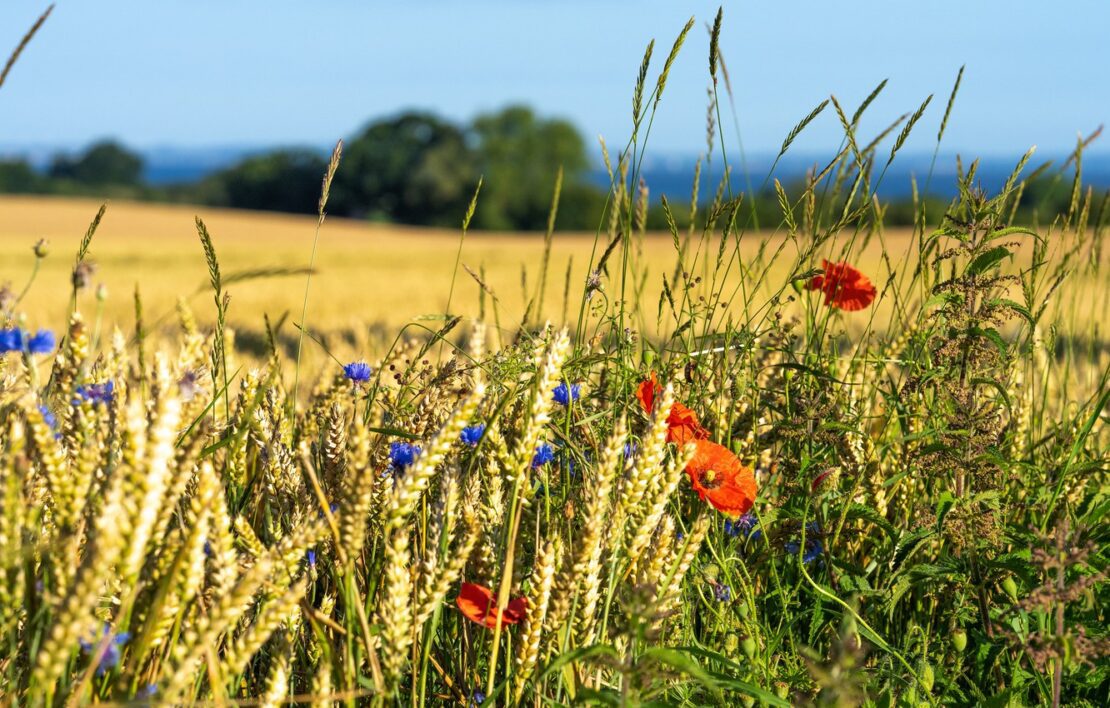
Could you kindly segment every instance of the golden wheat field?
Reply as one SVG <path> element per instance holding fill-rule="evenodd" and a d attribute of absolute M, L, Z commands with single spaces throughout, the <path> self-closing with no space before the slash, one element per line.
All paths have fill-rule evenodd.
<path fill-rule="evenodd" d="M 287 314 L 291 323 L 299 319 L 316 220 L 312 217 L 189 206 L 111 201 L 90 247 L 96 267 L 92 287 L 85 290 L 85 312 L 95 312 L 96 285 L 106 286 L 101 321 L 121 326 L 134 321 L 134 290 L 140 289 L 146 327 L 172 322 L 176 300 L 186 297 L 203 323 L 214 316 L 204 256 L 193 219 L 202 218 L 213 237 L 231 296 L 229 323 L 239 331 L 262 331 L 264 314 L 274 323 Z M 343 333 L 357 346 L 367 346 L 369 328 L 391 333 L 404 324 L 442 315 L 446 310 L 468 318 L 498 319 L 506 331 L 518 325 L 536 294 L 543 258 L 543 233 L 468 233 L 459 252 L 460 234 L 449 230 L 374 224 L 345 219 L 327 219 L 321 231 L 312 279 L 307 321 L 315 333 Z M 0 197 L 0 281 L 19 293 L 31 273 L 35 258 L 31 246 L 46 238 L 50 251 L 22 305 L 35 326 L 57 326 L 66 319 L 74 252 L 101 203 L 88 199 L 41 197 Z M 778 232 L 742 235 L 737 259 L 734 244 L 725 244 L 726 276 L 712 284 L 711 265 L 719 250 L 719 236 L 704 243 L 693 233 L 684 262 L 701 264 L 706 276 L 692 296 L 716 289 L 725 301 L 743 288 L 761 290 L 768 296 L 785 288 L 801 247 Z M 542 310 L 531 319 L 575 320 L 590 265 L 606 248 L 607 235 L 554 233 Z M 630 249 L 637 280 L 628 284 L 629 298 L 644 302 L 639 325 L 645 332 L 654 333 L 663 277 L 672 275 L 678 262 L 671 235 L 648 233 Z M 1078 273 L 1083 286 L 1069 289 L 1070 301 L 1057 301 L 1059 326 L 1081 335 L 1099 328 L 1110 303 L 1110 282 Z M 909 229 L 891 229 L 884 233 L 854 239 L 855 260 L 881 284 L 904 262 L 913 237 Z M 890 298 L 882 298 L 865 324 L 882 331 L 893 311 Z M 487 295 L 466 268 L 483 276 Z M 235 283 L 237 276 L 251 273 L 255 277 Z M 456 257 L 460 264 L 451 289 Z M 637 287 L 643 297 L 631 298 Z"/>

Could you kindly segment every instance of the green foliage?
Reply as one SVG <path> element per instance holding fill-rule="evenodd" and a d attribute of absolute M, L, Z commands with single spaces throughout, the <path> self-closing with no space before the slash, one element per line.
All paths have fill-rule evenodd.
<path fill-rule="evenodd" d="M 455 226 L 467 203 L 477 179 L 473 155 L 460 128 L 431 114 L 414 112 L 371 123 L 359 134 L 346 142 L 343 167 L 337 174 L 330 199 L 331 210 L 334 214 L 400 222 L 404 223 Z"/>
<path fill-rule="evenodd" d="M 81 154 L 75 157 L 60 154 L 54 158 L 48 170 L 48 177 L 57 180 L 68 180 L 86 186 L 122 185 L 127 186 L 138 186 L 141 181 L 143 166 L 141 158 L 114 141 L 102 141 L 92 145 Z"/>
<path fill-rule="evenodd" d="M 203 203 L 247 209 L 307 212 L 313 209 L 319 196 L 320 185 L 327 163 L 321 156 L 310 150 L 282 150 L 248 158 L 232 167 L 223 170 L 202 180 L 197 186 L 197 194 L 203 195 Z"/>
<path fill-rule="evenodd" d="M 37 193 L 43 191 L 45 186 L 43 177 L 32 168 L 26 160 L 12 159 L 0 161 L 0 192 L 14 194 Z"/>
<path fill-rule="evenodd" d="M 567 187 L 559 206 L 563 218 L 569 213 L 576 214 L 587 205 L 570 206 L 581 194 L 584 174 L 589 164 L 584 142 L 572 124 L 560 119 L 539 119 L 532 110 L 522 106 L 512 106 L 495 113 L 480 115 L 474 120 L 471 130 L 476 147 L 478 171 L 484 176 L 484 192 L 473 223 L 476 228 L 541 230 L 546 227 L 556 173 L 562 168 Z M 570 186 L 577 186 L 578 194 L 571 190 Z"/>

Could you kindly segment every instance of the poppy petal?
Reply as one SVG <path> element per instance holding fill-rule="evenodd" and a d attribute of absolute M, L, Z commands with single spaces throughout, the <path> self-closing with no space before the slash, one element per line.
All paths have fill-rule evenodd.
<path fill-rule="evenodd" d="M 696 450 L 686 469 L 692 485 L 701 500 L 708 502 L 715 509 L 734 518 L 749 511 L 754 502 L 757 491 L 754 473 L 742 464 L 733 453 L 721 445 L 702 439 L 695 439 Z"/>
<path fill-rule="evenodd" d="M 493 629 L 497 623 L 497 611 L 496 600 L 491 589 L 477 584 L 463 582 L 456 600 L 456 604 L 461 613 L 470 620 Z M 524 619 L 528 603 L 524 597 L 511 599 L 501 613 L 501 625 L 516 624 Z"/>
<path fill-rule="evenodd" d="M 848 311 L 856 311 L 864 309 L 872 303 L 877 294 L 877 290 L 868 277 L 846 262 L 831 262 L 823 259 L 822 264 L 824 275 L 812 278 L 807 285 L 808 289 L 821 291 L 825 296 L 825 305 Z"/>
<path fill-rule="evenodd" d="M 662 392 L 662 387 L 658 382 L 654 371 L 652 371 L 649 378 L 640 383 L 635 394 L 645 412 L 650 414 L 654 407 L 655 397 Z"/>

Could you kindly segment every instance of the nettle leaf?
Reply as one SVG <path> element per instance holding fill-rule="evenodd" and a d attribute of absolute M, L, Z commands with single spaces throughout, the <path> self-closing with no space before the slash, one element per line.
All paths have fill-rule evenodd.
<path fill-rule="evenodd" d="M 1023 305 L 1011 299 L 1003 298 L 994 298 L 989 301 L 989 304 L 1003 306 L 1022 316 L 1030 325 L 1035 325 L 1035 319 L 1032 313 Z"/>
<path fill-rule="evenodd" d="M 955 499 L 952 493 L 946 490 L 938 496 L 935 506 L 935 514 L 937 518 L 937 531 L 939 532 L 942 527 L 945 516 L 955 504 Z"/>
<path fill-rule="evenodd" d="M 879 527 L 892 539 L 896 539 L 899 533 L 891 523 L 873 508 L 862 504 L 852 504 L 849 508 L 846 514 L 846 519 L 861 519 L 869 522 Z"/>
<path fill-rule="evenodd" d="M 969 332 L 970 335 L 984 338 L 995 344 L 1001 354 L 1006 355 L 1008 352 L 1008 344 L 996 328 L 986 328 L 972 327 Z"/>
<path fill-rule="evenodd" d="M 974 378 L 970 381 L 972 385 L 981 385 L 990 387 L 996 390 L 999 394 L 1006 407 L 1008 412 L 1012 415 L 1012 404 L 1009 396 L 1004 386 L 999 382 L 993 379 L 987 378 Z"/>
<path fill-rule="evenodd" d="M 954 292 L 946 292 L 931 296 L 923 305 L 923 309 L 927 310 L 932 308 L 950 304 L 960 305 L 964 302 L 964 298 L 961 294 Z"/>
<path fill-rule="evenodd" d="M 1020 235 L 1025 235 L 1037 237 L 1038 233 L 1024 226 L 1012 226 L 992 231 L 986 240 L 993 240 L 1007 236 Z"/>
<path fill-rule="evenodd" d="M 996 246 L 977 256 L 969 265 L 966 272 L 971 275 L 979 275 L 999 265 L 1002 260 L 1013 255 L 1009 249 L 1003 246 Z"/>
<path fill-rule="evenodd" d="M 909 555 L 915 549 L 926 539 L 935 534 L 934 530 L 923 528 L 904 537 L 896 546 L 894 557 L 891 562 L 891 570 L 897 570 Z"/>

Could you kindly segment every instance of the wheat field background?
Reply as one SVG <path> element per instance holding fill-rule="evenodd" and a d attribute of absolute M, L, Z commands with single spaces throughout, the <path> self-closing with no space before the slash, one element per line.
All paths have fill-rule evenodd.
<path fill-rule="evenodd" d="M 545 247 L 543 233 L 467 233 L 459 252 L 459 231 L 369 223 L 330 217 L 323 226 L 316 256 L 307 320 L 311 330 L 335 343 L 341 354 L 373 355 L 382 338 L 414 320 L 434 329 L 450 303 L 450 314 L 491 320 L 495 313 L 506 332 L 517 327 L 535 296 Z M 202 324 L 214 318 L 203 251 L 198 243 L 194 217 L 202 218 L 213 236 L 225 277 L 256 273 L 250 280 L 231 284 L 230 325 L 240 332 L 261 332 L 264 314 L 276 323 L 286 314 L 291 322 L 300 314 L 316 221 L 313 217 L 214 208 L 111 201 L 90 248 L 97 267 L 92 284 L 82 295 L 85 312 L 97 312 L 95 289 L 103 283 L 107 297 L 101 306 L 100 320 L 121 327 L 134 320 L 134 290 L 139 287 L 147 329 L 173 328 L 177 299 L 185 298 Z M 40 239 L 47 239 L 50 251 L 22 305 L 33 327 L 58 327 L 67 319 L 73 254 L 101 203 L 93 199 L 0 196 L 0 281 L 20 292 L 36 260 L 31 247 Z M 570 321 L 576 317 L 589 267 L 605 251 L 607 236 L 555 231 L 543 306 L 532 320 Z M 753 286 L 767 295 L 785 289 L 800 247 L 777 232 L 747 233 L 741 239 L 736 264 L 714 287 L 728 293 Z M 1080 283 L 1052 305 L 1060 333 L 1102 341 L 1104 313 L 1110 310 L 1110 283 L 1094 274 L 1075 273 Z M 631 257 L 645 310 L 640 325 L 647 335 L 657 334 L 656 311 L 664 276 L 671 277 L 677 260 L 671 234 L 649 233 L 638 240 Z M 882 286 L 912 247 L 913 230 L 897 228 L 856 242 L 858 264 Z M 884 330 L 893 312 L 891 299 L 881 298 L 871 319 L 852 321 L 849 326 Z M 700 247 L 712 257 L 720 247 L 719 236 Z M 488 289 L 483 302 L 482 289 L 466 268 L 482 275 Z M 709 294 L 709 273 L 693 293 Z M 688 249 L 698 249 L 700 235 L 694 233 Z M 459 265 L 452 294 L 452 275 L 458 257 Z M 734 256 L 734 245 L 727 244 L 726 259 Z M 739 309 L 719 316 L 743 316 Z"/>

